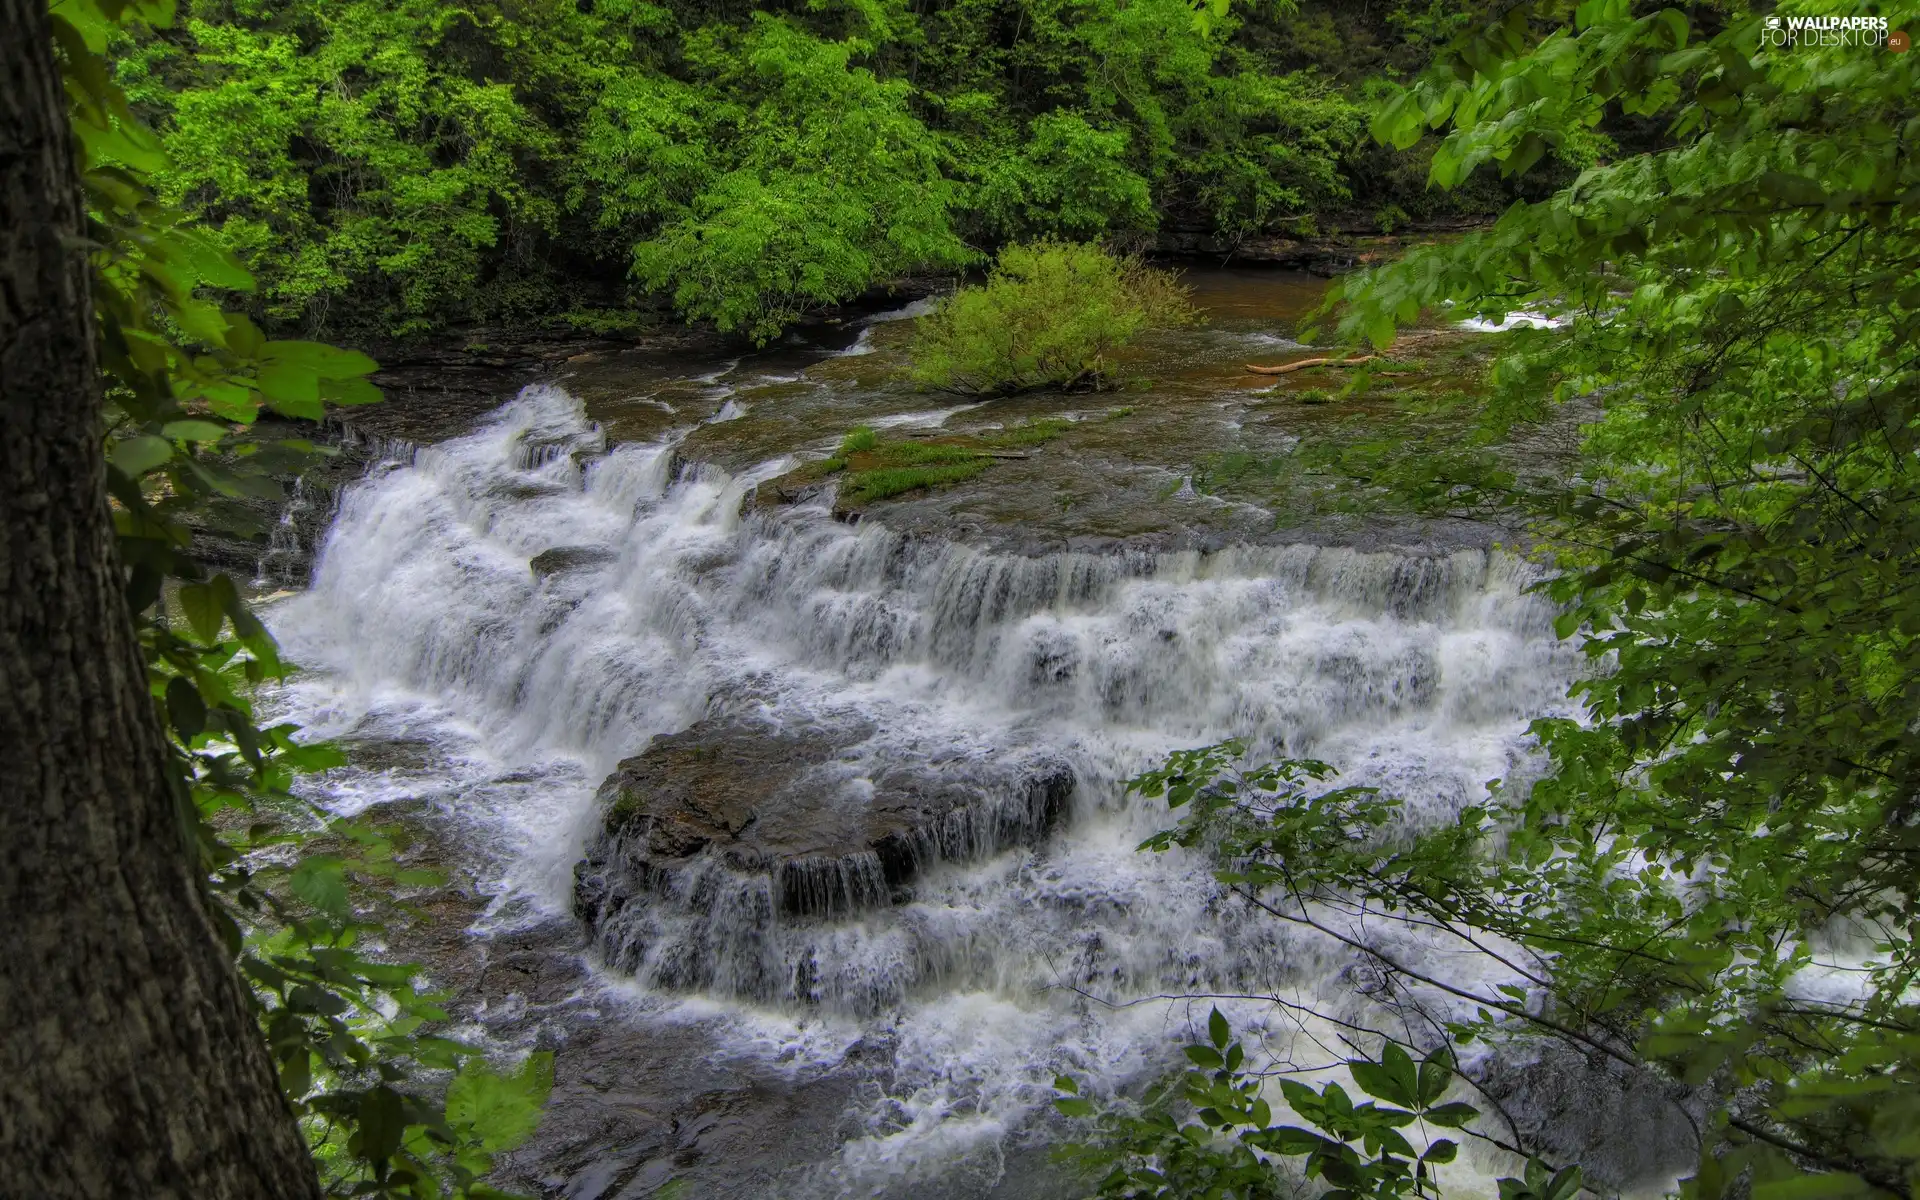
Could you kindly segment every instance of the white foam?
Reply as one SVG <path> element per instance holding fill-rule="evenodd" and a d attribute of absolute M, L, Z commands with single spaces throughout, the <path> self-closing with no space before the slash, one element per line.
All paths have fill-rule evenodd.
<path fill-rule="evenodd" d="M 856 357 L 863 356 L 873 353 L 875 349 L 873 342 L 872 327 L 862 328 L 854 342 L 844 349 L 835 352 L 830 357 Z"/>
<path fill-rule="evenodd" d="M 981 406 L 980 402 L 929 410 L 918 410 L 868 419 L 864 423 L 875 430 L 895 428 L 937 428 L 943 426 L 952 416 Z"/>
<path fill-rule="evenodd" d="M 1568 324 L 1568 319 L 1531 310 L 1522 309 L 1507 313 L 1497 322 L 1479 318 L 1470 318 L 1459 323 L 1459 328 L 1469 332 L 1502 332 L 1517 328 L 1550 329 L 1561 328 Z"/>
<path fill-rule="evenodd" d="M 866 324 L 871 325 L 915 319 L 932 312 L 946 297 L 936 295 L 915 300 L 900 308 L 875 314 L 866 319 Z"/>

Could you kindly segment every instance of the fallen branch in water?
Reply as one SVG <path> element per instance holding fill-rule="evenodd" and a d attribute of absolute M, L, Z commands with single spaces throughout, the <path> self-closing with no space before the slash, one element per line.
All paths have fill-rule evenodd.
<path fill-rule="evenodd" d="M 1371 354 L 1343 359 L 1333 356 L 1316 357 L 1274 366 L 1247 364 L 1246 369 L 1251 372 L 1264 375 L 1278 375 L 1318 366 L 1351 367 L 1380 359 L 1383 355 Z M 1457 336 L 1457 331 L 1441 329 L 1404 332 L 1396 337 L 1389 350 L 1397 350 L 1436 338 Z"/>
<path fill-rule="evenodd" d="M 1253 373 L 1265 375 L 1281 375 L 1316 366 L 1351 367 L 1377 360 L 1379 355 L 1366 355 L 1344 359 L 1338 359 L 1331 357 L 1319 357 L 1305 359 L 1290 363 L 1273 366 L 1247 364 L 1246 369 Z"/>

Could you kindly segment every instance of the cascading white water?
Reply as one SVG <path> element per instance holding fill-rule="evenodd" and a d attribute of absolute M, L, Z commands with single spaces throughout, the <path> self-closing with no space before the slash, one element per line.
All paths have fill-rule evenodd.
<path fill-rule="evenodd" d="M 299 523 L 302 516 L 312 511 L 313 502 L 307 491 L 305 476 L 295 478 L 281 516 L 269 533 L 269 545 L 255 566 L 255 579 L 261 583 L 278 583 L 291 565 L 298 561 L 300 552 Z"/>
<path fill-rule="evenodd" d="M 894 1044 L 894 1084 L 863 1113 L 865 1128 L 814 1181 L 821 1190 L 902 1186 L 994 1149 L 1044 1109 L 1060 1070 L 1114 1084 L 1166 1060 L 1171 1002 L 1108 1008 L 1182 990 L 1297 991 L 1330 1012 L 1359 1012 L 1350 952 L 1224 905 L 1203 864 L 1184 854 L 1140 855 L 1133 847 L 1168 820 L 1164 807 L 1124 797 L 1122 781 L 1174 749 L 1240 736 L 1260 754 L 1312 754 L 1402 799 L 1409 821 L 1441 820 L 1526 761 L 1526 719 L 1562 708 L 1571 667 L 1523 562 L 1496 554 L 1397 555 L 1303 546 L 1243 547 L 1212 554 L 1003 556 L 835 519 L 818 507 L 741 511 L 752 487 L 792 466 L 783 459 L 738 476 L 676 460 L 674 441 L 609 448 L 565 391 L 532 387 L 475 432 L 377 470 L 345 495 L 308 592 L 279 606 L 271 622 L 295 659 L 316 669 L 288 691 L 291 716 L 330 733 L 368 727 L 437 741 L 457 765 L 442 783 L 447 807 L 493 843 L 500 871 L 497 919 L 569 906 L 572 867 L 595 824 L 593 788 L 618 759 L 713 712 L 747 712 L 781 727 L 855 720 L 871 730 L 850 770 L 1016 753 L 1067 761 L 1078 782 L 1070 826 L 1042 846 L 932 869 L 906 904 L 777 928 L 770 953 L 807 987 L 773 996 L 719 983 L 708 997 L 750 1029 L 781 1025 L 844 1046 L 883 1027 Z M 1236 1008 L 1236 1023 L 1282 1035 L 1269 1006 Z M 377 778 L 337 786 L 338 805 L 379 797 Z"/>

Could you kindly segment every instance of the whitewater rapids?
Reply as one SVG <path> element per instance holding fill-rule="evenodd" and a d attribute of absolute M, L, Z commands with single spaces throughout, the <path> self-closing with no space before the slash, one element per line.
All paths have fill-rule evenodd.
<path fill-rule="evenodd" d="M 1007 1147 L 1040 1135 L 1060 1072 L 1112 1090 L 1166 1068 L 1196 1007 L 1164 996 L 1203 990 L 1293 996 L 1331 1015 L 1364 1018 L 1370 1003 L 1352 952 L 1227 904 L 1195 856 L 1138 854 L 1140 839 L 1170 823 L 1164 806 L 1124 795 L 1123 781 L 1175 749 L 1242 737 L 1259 756 L 1311 755 L 1402 800 L 1408 822 L 1436 822 L 1485 797 L 1485 784 L 1530 770 L 1529 719 L 1566 709 L 1573 663 L 1524 561 L 1492 551 L 1373 553 L 1305 545 L 1242 546 L 1214 553 L 999 555 L 834 518 L 824 507 L 754 507 L 752 489 L 795 465 L 783 457 L 738 474 L 680 460 L 679 438 L 611 446 L 564 389 L 530 387 L 468 435 L 392 457 L 344 494 L 308 590 L 271 608 L 270 621 L 292 659 L 311 668 L 282 697 L 287 716 L 323 734 L 425 741 L 437 749 L 436 801 L 490 864 L 493 903 L 480 934 L 566 913 L 583 844 L 598 826 L 593 791 L 618 760 L 709 715 L 744 711 L 776 724 L 856 718 L 873 729 L 866 760 L 936 762 L 963 752 L 1037 752 L 1070 762 L 1077 783 L 1066 828 L 1042 846 L 936 869 L 901 906 L 778 930 L 779 952 L 824 982 L 810 994 L 667 993 L 641 978 L 602 976 L 632 1021 L 719 1020 L 735 1034 L 725 1051 L 820 1070 L 864 1038 L 892 1046 L 891 1083 L 850 1115 L 857 1134 L 792 1187 L 802 1195 L 980 1195 L 998 1183 Z M 1328 1054 L 1269 1004 L 1238 1001 L 1221 1007 L 1276 1054 L 1310 1066 Z M 369 767 L 323 780 L 326 803 L 348 812 L 421 785 Z"/>

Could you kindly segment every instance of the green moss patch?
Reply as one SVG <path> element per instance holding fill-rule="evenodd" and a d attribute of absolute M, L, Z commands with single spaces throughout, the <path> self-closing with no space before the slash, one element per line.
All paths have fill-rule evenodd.
<path fill-rule="evenodd" d="M 834 456 L 795 469 L 771 484 L 772 494 L 789 500 L 808 487 L 834 478 L 839 484 L 838 505 L 844 511 L 914 491 L 951 485 L 978 476 L 1004 457 L 1024 457 L 1023 452 L 1059 437 L 1071 422 L 1053 417 L 979 434 L 885 440 L 870 427 L 858 427 L 847 434 Z"/>
<path fill-rule="evenodd" d="M 989 460 L 977 459 L 971 461 L 935 466 L 899 467 L 880 468 L 855 474 L 842 499 L 847 503 L 856 506 L 925 488 L 933 488 L 963 481 L 979 474 L 987 468 Z"/>

